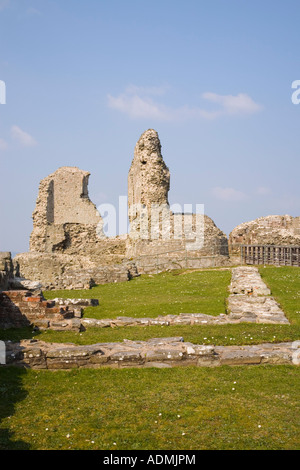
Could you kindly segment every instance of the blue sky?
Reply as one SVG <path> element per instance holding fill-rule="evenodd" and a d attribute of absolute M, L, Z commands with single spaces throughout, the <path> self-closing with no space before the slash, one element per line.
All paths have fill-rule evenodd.
<path fill-rule="evenodd" d="M 300 4 L 298 0 L 275 1 L 265 0 L 154 0 L 150 2 L 141 0 L 0 0 L 0 79 L 6 83 L 6 104 L 0 104 L 0 168 L 1 174 L 0 197 L 0 251 L 27 251 L 32 224 L 31 215 L 34 208 L 40 180 L 61 166 L 77 166 L 91 173 L 89 189 L 91 199 L 97 206 L 103 202 L 118 205 L 118 196 L 127 194 L 127 177 L 136 141 L 147 128 L 157 129 L 161 140 L 163 157 L 171 172 L 170 203 L 205 205 L 205 211 L 226 234 L 240 223 L 271 214 L 300 215 L 299 176 L 300 172 L 299 149 L 300 106 L 292 103 L 292 81 L 300 80 L 299 25 Z"/>

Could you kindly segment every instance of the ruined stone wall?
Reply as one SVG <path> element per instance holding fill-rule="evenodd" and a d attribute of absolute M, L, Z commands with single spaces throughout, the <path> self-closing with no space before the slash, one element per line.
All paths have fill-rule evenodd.
<path fill-rule="evenodd" d="M 300 246 L 300 217 L 293 217 L 289 215 L 271 215 L 266 217 L 262 217 L 249 222 L 243 223 L 233 229 L 229 236 L 229 245 L 233 254 L 239 252 L 239 245 L 241 244 L 291 246 Z"/>
<path fill-rule="evenodd" d="M 132 263 L 127 262 L 111 265 L 102 265 L 95 262 L 88 257 L 78 255 L 78 256 L 64 254 L 30 253 L 18 254 L 14 259 L 15 269 L 16 276 L 28 279 L 33 279 L 41 284 L 43 289 L 49 290 L 58 289 L 88 289 L 96 284 L 103 284 L 115 282 L 125 282 L 138 275 L 136 270 Z"/>
<path fill-rule="evenodd" d="M 103 221 L 95 206 L 90 200 L 88 194 L 88 185 L 89 173 L 74 167 L 62 167 L 41 181 L 35 209 L 33 213 L 33 229 L 30 239 L 30 252 L 59 253 L 100 257 L 103 264 L 117 261 L 108 255 L 122 256 L 125 252 L 125 240 L 119 237 L 108 239 L 103 232 Z"/>
<path fill-rule="evenodd" d="M 80 331 L 81 327 L 81 323 L 80 319 L 82 315 L 82 309 L 73 309 L 68 306 L 57 305 L 55 301 L 49 301 L 45 300 L 42 294 L 34 295 L 31 291 L 25 290 L 11 290 L 0 292 L 0 328 L 4 329 L 17 328 L 21 328 L 29 326 L 34 326 L 40 329 L 45 329 L 49 328 L 62 331 L 67 330 Z"/>
<path fill-rule="evenodd" d="M 168 204 L 168 193 L 170 186 L 170 174 L 161 154 L 161 144 L 157 133 L 154 129 L 150 129 L 142 134 L 135 147 L 134 152 L 134 157 L 129 171 L 128 180 L 128 195 L 129 215 L 130 221 L 134 219 L 134 215 L 130 215 L 130 209 L 136 204 L 141 204 L 150 208 L 152 204 Z"/>
<path fill-rule="evenodd" d="M 163 159 L 161 151 L 161 145 L 157 131 L 150 129 L 142 134 L 135 147 L 133 160 L 128 174 L 128 200 L 130 227 L 130 232 L 127 241 L 126 257 L 138 258 L 138 267 L 144 272 L 143 264 L 150 266 L 155 260 L 150 258 L 163 253 L 165 258 L 160 264 L 163 270 L 168 265 L 170 270 L 174 261 L 176 266 L 181 266 L 180 258 L 186 258 L 185 251 L 193 251 L 193 255 L 198 258 L 197 266 L 202 266 L 201 258 L 206 266 L 209 257 L 213 258 L 217 256 L 221 258 L 228 255 L 228 245 L 226 236 L 214 223 L 208 216 L 199 214 L 176 214 L 171 211 L 168 200 L 168 192 L 170 188 L 170 173 Z M 147 257 L 144 264 L 142 261 L 142 257 Z"/>
<path fill-rule="evenodd" d="M 10 252 L 0 252 L 0 291 L 5 290 L 9 288 L 9 284 L 13 276 L 13 265 Z"/>
<path fill-rule="evenodd" d="M 160 141 L 156 130 L 150 129 L 142 134 L 135 147 L 133 160 L 128 175 L 128 209 L 130 224 L 130 231 L 128 235 L 117 237 L 106 237 L 103 231 L 103 220 L 88 195 L 88 185 L 89 173 L 74 167 L 62 167 L 41 181 L 35 209 L 33 213 L 33 229 L 30 239 L 30 253 L 19 254 L 16 258 L 16 275 L 40 282 L 44 289 L 59 289 L 68 288 L 75 289 L 88 288 L 92 285 L 127 280 L 137 274 L 137 267 L 141 272 L 157 272 L 157 270 L 174 269 L 183 266 L 181 261 L 185 262 L 185 267 L 196 267 L 222 265 L 228 260 L 228 247 L 227 238 L 208 216 L 203 216 L 201 229 L 204 236 L 203 243 L 198 240 L 199 215 L 175 214 L 169 209 L 168 194 L 170 186 L 170 172 L 162 157 Z M 196 259 L 187 264 L 186 250 L 192 250 Z M 148 257 L 154 268 L 146 268 L 143 257 Z M 165 253 L 158 269 L 156 256 Z"/>
<path fill-rule="evenodd" d="M 227 346 L 201 345 L 185 342 L 182 337 L 156 338 L 145 341 L 125 341 L 117 343 L 106 343 L 80 346 L 71 343 L 61 344 L 45 342 L 34 340 L 23 340 L 17 343 L 6 342 L 6 365 L 36 369 L 70 369 L 111 367 L 115 368 L 142 367 L 167 367 L 190 366 L 202 367 L 260 365 L 278 365 L 282 364 L 299 366 L 299 355 L 298 342 L 272 343 L 267 343 L 255 345 Z"/>

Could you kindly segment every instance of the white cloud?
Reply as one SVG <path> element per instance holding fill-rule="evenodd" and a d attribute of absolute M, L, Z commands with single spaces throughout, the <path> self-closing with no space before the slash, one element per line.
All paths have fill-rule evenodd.
<path fill-rule="evenodd" d="M 171 116 L 168 109 L 154 102 L 149 98 L 142 98 L 136 94 L 130 95 L 122 94 L 117 97 L 114 97 L 108 94 L 108 104 L 110 108 L 118 110 L 134 118 L 153 118 L 161 120 L 169 120 Z"/>
<path fill-rule="evenodd" d="M 8 147 L 8 145 L 6 141 L 0 138 L 0 151 L 3 151 L 7 149 Z"/>
<path fill-rule="evenodd" d="M 132 85 L 126 88 L 125 92 L 117 96 L 108 95 L 108 106 L 125 114 L 132 118 L 149 118 L 167 121 L 181 121 L 191 119 L 202 119 L 211 120 L 226 115 L 241 115 L 252 114 L 262 109 L 260 105 L 256 103 L 246 94 L 238 94 L 237 96 L 227 95 L 219 95 L 209 92 L 203 94 L 202 98 L 206 100 L 218 104 L 217 110 L 208 110 L 199 106 L 191 107 L 188 105 L 176 108 L 165 105 L 152 98 L 164 95 L 168 87 L 164 86 L 160 87 L 139 87 Z"/>
<path fill-rule="evenodd" d="M 14 125 L 11 129 L 11 134 L 14 140 L 15 140 L 24 147 L 32 147 L 36 145 L 37 145 L 37 143 L 33 137 L 31 135 L 24 131 L 20 128 L 18 126 Z"/>
<path fill-rule="evenodd" d="M 256 191 L 255 191 L 257 195 L 261 195 L 262 196 L 267 195 L 271 193 L 271 189 L 267 187 L 262 187 L 264 186 L 256 188 Z"/>
<path fill-rule="evenodd" d="M 235 96 L 231 95 L 219 95 L 215 93 L 210 92 L 206 92 L 201 96 L 205 99 L 209 101 L 217 104 L 221 106 L 220 113 L 229 115 L 236 114 L 252 114 L 257 112 L 261 110 L 262 106 L 254 102 L 251 97 L 246 94 L 241 93 Z"/>
<path fill-rule="evenodd" d="M 212 190 L 212 193 L 215 198 L 223 201 L 232 202 L 240 201 L 244 199 L 245 198 L 245 194 L 244 193 L 233 188 L 214 187 Z"/>
<path fill-rule="evenodd" d="M 125 93 L 128 94 L 136 94 L 140 96 L 142 95 L 147 96 L 160 96 L 164 95 L 169 88 L 169 86 L 165 85 L 160 86 L 144 87 L 134 85 L 130 85 L 126 88 Z"/>

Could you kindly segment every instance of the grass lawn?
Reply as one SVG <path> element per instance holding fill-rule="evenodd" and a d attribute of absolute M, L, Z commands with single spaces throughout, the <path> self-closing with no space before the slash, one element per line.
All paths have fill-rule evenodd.
<path fill-rule="evenodd" d="M 300 368 L 293 366 L 269 366 L 225 367 L 214 368 L 179 367 L 172 369 L 113 369 L 58 371 L 41 371 L 0 368 L 0 449 L 85 449 L 122 450 L 269 449 L 300 449 L 299 399 L 300 395 Z M 134 327 L 98 329 L 92 328 L 80 333 L 47 331 L 38 333 L 30 329 L 0 331 L 0 339 L 15 340 L 34 337 L 47 341 L 86 344 L 127 339 L 146 339 L 154 337 L 183 336 L 186 341 L 203 344 L 251 344 L 269 341 L 274 342 L 300 340 L 300 268 L 286 268 L 262 267 L 259 271 L 286 313 L 291 325 L 262 325 L 248 324 L 221 326 Z M 71 291 L 46 293 L 49 299 L 57 296 L 99 298 L 100 306 L 86 310 L 85 316 L 104 318 L 123 315 L 151 316 L 170 313 L 197 312 L 212 314 L 224 313 L 230 278 L 229 271 L 207 270 L 187 274 L 172 273 L 141 277 L 128 283 L 99 286 L 89 291 Z"/>
<path fill-rule="evenodd" d="M 85 310 L 85 316 L 95 318 L 115 318 L 119 316 L 142 317 L 149 317 L 153 318 L 162 315 L 185 313 L 201 313 L 215 315 L 226 312 L 225 300 L 228 294 L 227 290 L 232 275 L 229 270 L 222 271 L 208 270 L 207 271 L 189 272 L 180 271 L 150 275 L 144 275 L 127 282 L 113 284 L 99 285 L 90 290 L 70 291 L 51 291 L 44 293 L 48 300 L 58 297 L 71 298 L 92 298 L 99 299 L 99 307 L 90 307 Z"/>
<path fill-rule="evenodd" d="M 245 449 L 299 449 L 300 443 L 299 414 L 300 369 L 292 366 L 252 366 L 246 367 L 147 369 L 116 369 L 57 371 L 27 371 L 10 368 L 0 370 L 0 417 L 2 421 L 0 427 L 0 449 L 48 449 L 157 450 Z"/>
<path fill-rule="evenodd" d="M 68 298 L 75 297 L 98 298 L 100 303 L 99 307 L 90 307 L 85 310 L 85 317 L 104 318 L 114 318 L 118 316 L 142 317 L 155 316 L 159 314 L 196 313 L 204 313 L 215 315 L 226 312 L 226 301 L 231 275 L 230 271 L 205 270 L 191 273 L 180 272 L 168 273 L 151 276 L 142 276 L 127 283 L 111 284 L 96 287 L 88 291 L 59 291 L 46 293 L 47 298 L 63 297 Z M 23 333 L 15 331 L 14 334 L 21 335 L 25 333 L 29 337 L 34 336 L 45 341 L 54 342 L 72 342 L 78 344 L 92 344 L 100 342 L 121 341 L 125 338 L 132 340 L 145 340 L 155 337 L 183 336 L 184 340 L 198 344 L 230 345 L 235 344 L 255 344 L 263 342 L 273 342 L 292 341 L 300 339 L 300 268 L 282 267 L 278 268 L 269 266 L 260 268 L 261 275 L 284 310 L 291 324 L 287 325 L 257 324 L 213 325 L 187 326 L 159 326 L 116 328 L 88 328 L 85 332 L 81 333 L 46 331 L 36 334 L 29 330 Z M 2 339 L 8 339 L 12 332 L 2 332 Z"/>

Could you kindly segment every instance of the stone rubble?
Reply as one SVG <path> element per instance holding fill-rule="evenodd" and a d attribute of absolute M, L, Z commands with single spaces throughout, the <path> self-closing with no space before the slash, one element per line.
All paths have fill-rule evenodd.
<path fill-rule="evenodd" d="M 231 293 L 228 298 L 228 302 L 229 318 L 238 322 L 243 322 L 243 321 L 256 323 L 289 324 L 289 322 L 279 305 L 274 298 L 270 296 L 271 292 L 262 279 L 256 267 L 242 267 L 232 268 L 232 277 L 229 289 Z"/>
<path fill-rule="evenodd" d="M 270 289 L 266 286 L 261 277 L 257 268 L 245 266 L 240 266 L 242 267 L 232 268 L 232 274 L 231 283 L 229 289 L 232 294 L 250 294 L 255 296 L 258 295 L 263 295 L 267 296 L 271 294 Z"/>
<path fill-rule="evenodd" d="M 0 252 L 0 291 L 5 290 L 9 288 L 9 285 L 13 277 L 13 265 L 10 252 Z"/>
<path fill-rule="evenodd" d="M 229 236 L 229 243 L 232 248 L 232 251 L 236 250 L 239 251 L 239 244 L 258 245 L 300 246 L 300 217 L 293 217 L 289 215 L 270 215 L 265 217 L 261 217 L 252 221 L 243 223 L 233 229 Z"/>
<path fill-rule="evenodd" d="M 104 232 L 104 221 L 96 207 L 89 198 L 88 191 L 89 172 L 73 167 L 61 167 L 41 181 L 33 215 L 33 228 L 30 238 L 30 253 L 18 253 L 15 259 L 15 276 L 40 282 L 44 289 L 88 289 L 96 284 L 127 281 L 134 276 L 147 272 L 156 272 L 181 268 L 198 268 L 209 266 L 224 265 L 229 263 L 227 237 L 206 214 L 201 222 L 204 233 L 204 244 L 198 242 L 198 233 L 195 240 L 195 226 L 199 227 L 199 214 L 176 214 L 171 211 L 168 200 L 168 193 L 170 186 L 170 173 L 161 155 L 161 145 L 157 132 L 151 128 L 142 134 L 135 147 L 134 154 L 128 177 L 128 210 L 130 222 L 130 231 L 126 235 L 109 237 Z M 140 212 L 135 207 L 139 205 L 150 211 L 153 204 L 159 206 L 158 217 L 155 224 L 149 213 L 141 223 Z M 193 259 L 188 259 L 186 251 L 193 250 Z M 147 237 L 145 240 L 142 225 L 147 225 Z M 156 254 L 160 254 L 159 263 Z M 159 229 L 154 229 L 158 222 Z M 181 233 L 178 238 L 178 229 Z"/>
<path fill-rule="evenodd" d="M 190 343 L 185 343 L 181 337 L 173 338 L 156 338 L 145 341 L 133 341 L 125 340 L 119 343 L 102 343 L 84 346 L 80 346 L 73 344 L 57 344 L 33 340 L 23 340 L 18 343 L 6 342 L 6 366 L 10 365 L 35 369 L 64 369 L 112 367 L 116 368 L 133 367 L 163 367 L 186 366 L 211 367 L 227 365 L 290 364 L 299 365 L 300 359 L 300 341 L 274 344 L 270 343 L 246 346 L 227 346 L 197 345 Z"/>
<path fill-rule="evenodd" d="M 0 328 L 4 329 L 17 328 L 21 328 L 29 326 L 33 326 L 41 330 L 47 329 L 51 329 L 60 331 L 69 330 L 78 332 L 82 329 L 81 320 L 83 309 L 73 304 L 60 306 L 56 304 L 55 301 L 48 301 L 44 299 L 43 295 L 39 294 L 34 295 L 31 291 L 21 290 L 12 290 L 10 291 L 4 291 L 0 292 Z"/>

